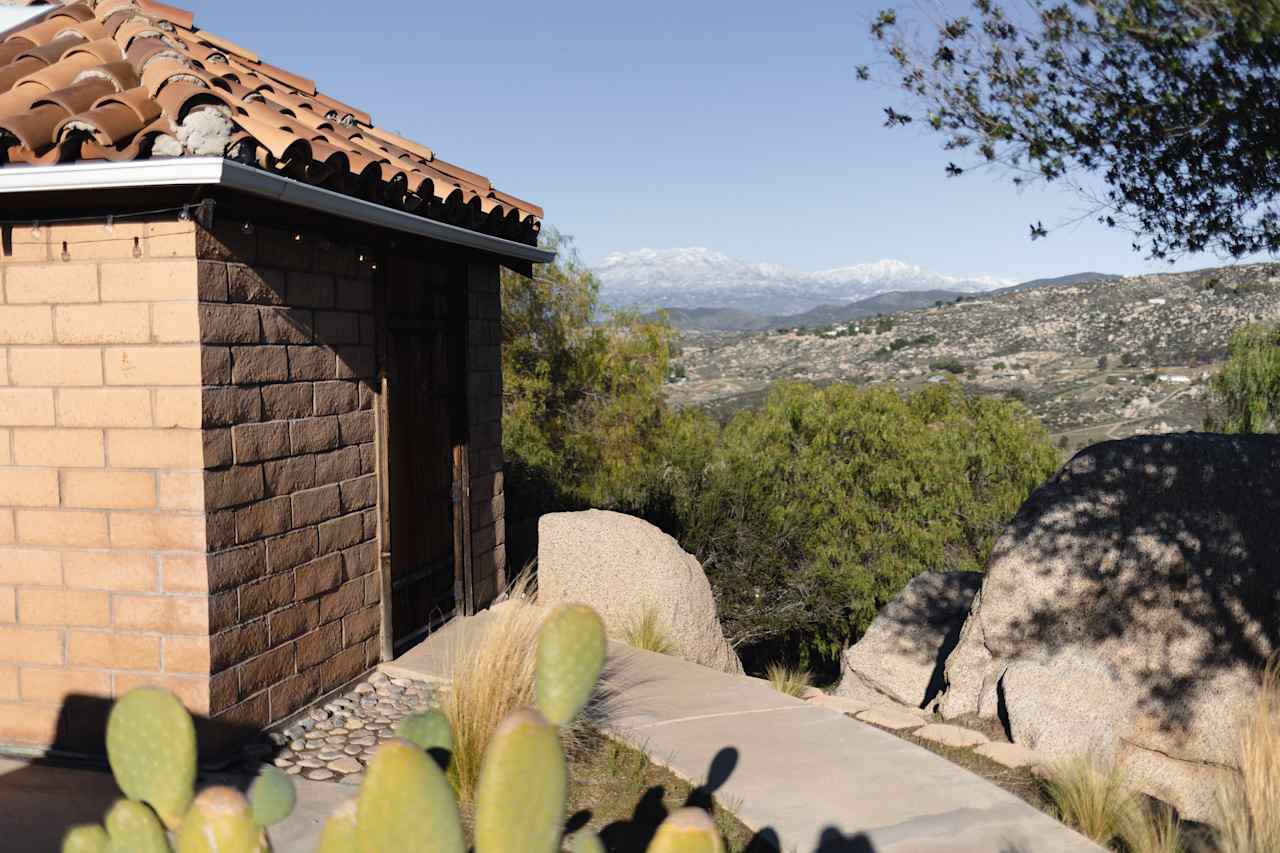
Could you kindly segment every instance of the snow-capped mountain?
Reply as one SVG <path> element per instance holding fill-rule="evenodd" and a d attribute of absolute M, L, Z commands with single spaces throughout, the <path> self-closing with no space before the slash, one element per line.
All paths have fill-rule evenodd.
<path fill-rule="evenodd" d="M 760 314 L 790 314 L 804 312 L 819 305 L 840 304 L 891 291 L 945 289 L 964 292 L 983 291 L 1015 283 L 989 277 L 964 278 L 939 274 L 902 261 L 886 260 L 816 272 L 800 272 L 775 264 L 749 263 L 703 247 L 661 250 L 646 249 L 610 254 L 593 269 L 602 283 L 602 300 L 607 305 L 647 311 L 662 308 L 734 307 Z"/>

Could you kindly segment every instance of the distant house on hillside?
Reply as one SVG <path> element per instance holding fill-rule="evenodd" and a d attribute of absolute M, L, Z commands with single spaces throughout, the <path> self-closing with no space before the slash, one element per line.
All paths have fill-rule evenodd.
<path fill-rule="evenodd" d="M 0 317 L 0 579 L 0 743 L 83 749 L 97 745 L 107 701 L 139 683 L 163 684 L 215 724 L 202 728 L 207 745 L 216 746 L 234 726 L 253 731 L 279 720 L 400 650 L 451 614 L 483 607 L 504 584 L 499 267 L 526 272 L 553 256 L 536 246 L 542 210 L 494 188 L 487 179 L 375 124 L 370 114 L 319 91 L 312 80 L 273 65 L 253 50 L 198 28 L 190 13 L 150 0 L 102 0 L 55 5 L 26 2 L 0 19 L 0 268 L 4 286 Z"/>

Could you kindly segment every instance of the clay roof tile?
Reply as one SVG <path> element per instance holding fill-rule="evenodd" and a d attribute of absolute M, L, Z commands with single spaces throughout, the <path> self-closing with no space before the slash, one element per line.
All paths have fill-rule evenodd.
<path fill-rule="evenodd" d="M 207 134 L 193 149 L 183 149 L 178 128 L 190 114 L 211 109 L 225 114 L 236 124 L 228 135 L 212 137 L 213 150 L 246 163 L 394 207 L 519 240 L 536 241 L 542 209 L 493 189 L 486 177 L 437 158 L 432 148 L 375 125 L 369 113 L 317 91 L 315 81 L 262 61 L 257 53 L 197 27 L 190 13 L 156 0 L 99 0 L 94 6 L 81 2 L 52 8 L 44 17 L 0 42 L 0 168 L 6 162 L 50 164 L 78 159 L 127 160 L 131 158 L 211 151 Z"/>

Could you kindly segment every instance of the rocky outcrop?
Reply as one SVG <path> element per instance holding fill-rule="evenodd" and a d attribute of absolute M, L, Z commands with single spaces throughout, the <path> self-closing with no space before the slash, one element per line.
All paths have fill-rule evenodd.
<path fill-rule="evenodd" d="M 741 674 L 742 665 L 721 631 L 711 587 L 698 561 L 658 528 L 638 518 L 614 512 L 593 510 L 543 515 L 539 521 L 538 570 L 538 601 L 546 606 L 568 601 L 587 603 L 600 613 L 611 633 L 619 637 L 651 612 L 679 657 L 719 670 Z"/>
<path fill-rule="evenodd" d="M 1212 820 L 1215 787 L 1237 759 L 1238 725 L 1256 696 L 1258 670 L 1276 647 L 1280 628 L 1280 539 L 1274 528 L 1280 513 L 1280 439 L 1187 434 L 1142 437 L 1101 444 L 1083 451 L 1027 502 L 995 545 L 982 587 L 945 668 L 946 687 L 939 708 L 948 719 L 976 712 L 987 717 L 1004 716 L 1015 741 L 1054 761 L 1087 752 L 1120 765 L 1133 787 L 1178 807 L 1185 817 Z"/>
<path fill-rule="evenodd" d="M 882 609 L 861 639 L 843 653 L 841 682 L 835 695 L 874 703 L 888 699 L 917 708 L 925 707 L 942 688 L 942 665 L 956 643 L 975 594 L 982 582 L 982 575 L 968 572 L 922 574 L 910 580 L 901 594 Z"/>

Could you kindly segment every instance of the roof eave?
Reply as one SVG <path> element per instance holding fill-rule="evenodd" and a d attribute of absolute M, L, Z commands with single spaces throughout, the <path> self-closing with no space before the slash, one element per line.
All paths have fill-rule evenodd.
<path fill-rule="evenodd" d="M 532 263 L 550 263 L 556 258 L 553 251 L 451 225 L 311 185 L 218 157 L 184 157 L 120 162 L 85 162 L 47 166 L 9 165 L 0 170 L 0 196 L 57 191 L 185 186 L 217 186 L 350 220 Z"/>

